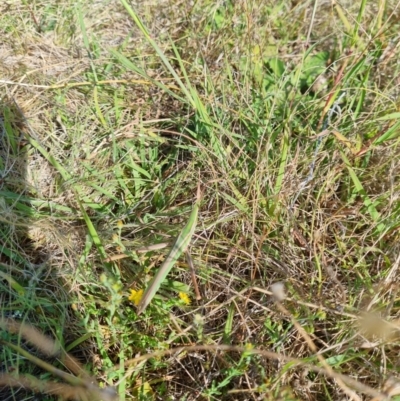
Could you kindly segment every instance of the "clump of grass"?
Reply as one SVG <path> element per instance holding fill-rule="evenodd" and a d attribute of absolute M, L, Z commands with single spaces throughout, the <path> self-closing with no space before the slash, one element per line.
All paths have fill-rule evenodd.
<path fill-rule="evenodd" d="M 116 394 L 112 388 L 107 388 L 101 389 L 97 384 L 96 379 L 87 374 L 78 360 L 69 354 L 62 351 L 59 345 L 55 343 L 52 339 L 44 335 L 34 327 L 24 323 L 19 323 L 12 319 L 2 319 L 0 322 L 0 328 L 11 334 L 17 334 L 40 350 L 46 357 L 56 357 L 62 360 L 64 366 L 77 376 L 74 376 L 57 368 L 43 360 L 26 351 L 19 346 L 4 340 L 0 340 L 2 344 L 12 349 L 25 358 L 52 374 L 64 380 L 69 384 L 58 383 L 49 381 L 40 380 L 30 376 L 6 373 L 0 374 L 0 386 L 20 387 L 50 394 L 55 394 L 67 400 L 71 399 L 76 400 L 98 400 L 111 401 L 116 399 Z"/>
<path fill-rule="evenodd" d="M 9 101 L 4 108 L 3 169 L 17 176 L 3 181 L 2 282 L 5 292 L 3 315 L 16 308 L 42 331 L 54 333 L 68 351 L 75 350 L 84 356 L 98 380 L 117 387 L 120 399 L 327 399 L 396 396 L 389 378 L 397 376 L 397 286 L 394 279 L 398 268 L 398 132 L 396 44 L 389 41 L 397 35 L 396 6 L 389 1 L 326 4 L 200 1 L 189 7 L 172 0 L 161 9 L 153 2 L 133 8 L 128 3 L 76 5 L 67 1 L 60 7 L 50 0 L 46 6 L 12 5 L 3 18 L 5 63 L 0 64 Z M 198 206 L 198 225 L 192 225 L 187 259 L 178 258 L 139 314 L 135 304 L 164 261 L 192 213 L 199 183 L 205 191 Z M 11 364 L 22 363 L 3 347 L 5 358 Z M 284 297 L 273 297 L 276 282 L 285 292 Z M 385 330 L 375 330 L 370 317 L 383 326 Z M 19 371 L 30 370 L 23 363 Z"/>

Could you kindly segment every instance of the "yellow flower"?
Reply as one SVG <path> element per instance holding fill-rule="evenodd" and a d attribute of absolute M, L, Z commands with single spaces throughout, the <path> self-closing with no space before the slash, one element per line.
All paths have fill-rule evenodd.
<path fill-rule="evenodd" d="M 117 228 L 120 229 L 124 226 L 124 222 L 123 224 L 122 220 L 118 220 L 117 223 Z"/>
<path fill-rule="evenodd" d="M 246 350 L 246 351 L 250 351 L 254 349 L 254 348 L 253 344 L 249 343 L 246 343 L 244 347 Z"/>
<path fill-rule="evenodd" d="M 144 290 L 142 289 L 137 291 L 135 290 L 131 290 L 131 294 L 128 299 L 133 302 L 135 306 L 139 305 L 140 302 L 142 298 Z"/>
<path fill-rule="evenodd" d="M 251 354 L 252 356 L 252 351 L 254 348 L 254 346 L 250 343 L 246 343 L 244 347 L 245 349 L 245 351 L 243 353 L 243 357 L 247 357 L 246 358 L 250 356 Z"/>
<path fill-rule="evenodd" d="M 178 294 L 180 299 L 187 305 L 190 305 L 191 301 L 189 297 L 186 293 L 181 292 Z"/>

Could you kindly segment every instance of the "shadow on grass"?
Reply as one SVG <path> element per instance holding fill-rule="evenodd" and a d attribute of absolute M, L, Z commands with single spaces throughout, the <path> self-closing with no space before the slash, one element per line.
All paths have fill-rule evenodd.
<path fill-rule="evenodd" d="M 12 99 L 2 101 L 0 109 L 0 306 L 0 399 L 4 401 L 39 400 L 53 399 L 50 394 L 60 396 L 64 399 L 94 400 L 98 399 L 109 400 L 115 399 L 115 393 L 113 388 L 100 389 L 95 379 L 87 373 L 79 360 L 86 359 L 84 350 L 69 346 L 76 352 L 77 358 L 66 352 L 67 343 L 76 339 L 77 333 L 72 333 L 68 325 L 74 317 L 71 308 L 72 301 L 62 282 L 60 273 L 51 263 L 55 251 L 48 248 L 41 237 L 41 231 L 47 230 L 42 218 L 51 212 L 51 202 L 40 201 L 34 197 L 38 190 L 29 178 L 29 162 L 32 151 L 26 136 L 29 130 L 24 117 L 18 106 Z"/>

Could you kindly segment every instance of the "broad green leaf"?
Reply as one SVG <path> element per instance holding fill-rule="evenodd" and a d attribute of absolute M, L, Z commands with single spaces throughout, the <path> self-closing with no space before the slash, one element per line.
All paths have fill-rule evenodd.
<path fill-rule="evenodd" d="M 197 223 L 200 199 L 200 188 L 198 188 L 197 199 L 194 205 L 188 222 L 179 235 L 159 270 L 151 281 L 146 289 L 138 307 L 137 315 L 141 314 L 147 307 L 159 289 L 161 285 L 183 252 L 185 252 L 190 242 L 195 230 Z"/>
<path fill-rule="evenodd" d="M 278 78 L 282 76 L 285 70 L 285 66 L 283 62 L 278 58 L 273 58 L 268 61 L 268 64 L 270 68 L 276 77 L 278 77 Z"/>
<path fill-rule="evenodd" d="M 311 86 L 319 75 L 324 73 L 326 71 L 326 67 L 327 61 L 329 57 L 329 53 L 325 51 L 308 57 L 304 61 L 302 72 L 302 80 L 304 80 L 308 86 Z"/>

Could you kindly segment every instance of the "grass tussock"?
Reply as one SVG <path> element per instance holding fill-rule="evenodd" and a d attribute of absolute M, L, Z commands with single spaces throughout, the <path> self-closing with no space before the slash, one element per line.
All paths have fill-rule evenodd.
<path fill-rule="evenodd" d="M 86 377 L 96 385 L 96 396 L 106 399 L 114 389 L 121 400 L 372 400 L 397 399 L 399 383 L 399 302 L 398 287 L 399 251 L 399 5 L 396 1 L 316 2 L 228 1 L 160 2 L 94 1 L 81 2 L 48 0 L 40 2 L 14 1 L 0 5 L 2 43 L 0 47 L 1 140 L 0 149 L 0 301 L 3 322 L 17 322 L 14 330 L 2 323 L 0 336 L 2 400 L 28 400 L 33 390 L 41 400 L 92 398 L 82 381 Z M 79 372 L 67 367 L 79 382 L 65 380 L 63 363 L 53 355 L 41 355 L 24 330 L 29 327 L 78 363 Z"/>

